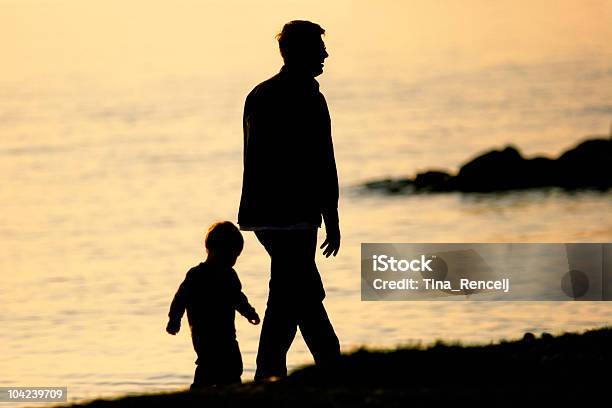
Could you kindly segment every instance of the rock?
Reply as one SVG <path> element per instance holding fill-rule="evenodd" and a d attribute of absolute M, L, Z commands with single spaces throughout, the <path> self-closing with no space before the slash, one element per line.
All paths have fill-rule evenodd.
<path fill-rule="evenodd" d="M 365 188 L 373 190 L 380 190 L 384 191 L 388 193 L 399 193 L 404 191 L 408 187 L 413 185 L 413 180 L 408 178 L 404 178 L 400 179 L 386 179 L 365 183 Z"/>
<path fill-rule="evenodd" d="M 465 191 L 485 191 L 506 190 L 526 187 L 528 183 L 526 161 L 517 149 L 511 146 L 507 146 L 504 150 L 493 150 L 481 155 L 470 161 L 461 167 L 458 174 L 454 180 L 454 184 L 458 190 Z"/>
<path fill-rule="evenodd" d="M 410 185 L 415 192 L 461 191 L 466 192 L 488 192 L 518 189 L 549 187 L 560 187 L 568 189 L 589 188 L 606 189 L 612 187 L 612 137 L 607 139 L 591 139 L 580 143 L 562 154 L 556 159 L 541 157 L 527 159 L 522 156 L 518 149 L 510 145 L 501 150 L 492 150 L 478 156 L 462 165 L 456 177 L 442 170 L 430 170 L 418 174 L 414 180 L 408 178 L 374 181 L 364 184 L 367 188 L 393 193 L 405 192 Z"/>
<path fill-rule="evenodd" d="M 450 174 L 443 171 L 432 171 L 434 170 L 421 173 L 417 174 L 414 183 L 415 189 L 421 191 L 448 191 L 451 187 L 449 182 L 452 177 Z"/>
<path fill-rule="evenodd" d="M 564 153 L 557 159 L 559 175 L 559 185 L 568 188 L 592 187 L 601 188 L 606 188 L 612 186 L 612 139 L 593 139 L 581 143 L 574 148 L 569 150 Z"/>
<path fill-rule="evenodd" d="M 558 174 L 556 161 L 552 159 L 543 157 L 538 157 L 524 161 L 524 168 L 525 186 L 530 188 L 539 187 L 554 186 L 558 184 L 559 175 Z"/>

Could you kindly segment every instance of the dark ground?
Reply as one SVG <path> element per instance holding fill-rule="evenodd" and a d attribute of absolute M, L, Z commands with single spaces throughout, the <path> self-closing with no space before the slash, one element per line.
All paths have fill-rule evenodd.
<path fill-rule="evenodd" d="M 363 407 L 480 406 L 583 406 L 609 406 L 612 395 L 609 364 L 612 360 L 612 328 L 604 328 L 580 333 L 567 333 L 559 336 L 543 335 L 538 337 L 528 334 L 521 340 L 481 346 L 466 346 L 440 343 L 426 347 L 415 347 L 384 351 L 363 349 L 344 355 L 336 371 L 323 381 L 315 366 L 310 366 L 297 370 L 284 380 L 266 383 L 252 383 L 214 388 L 196 392 L 181 392 L 150 394 L 126 397 L 113 400 L 98 400 L 72 407 L 233 407 L 241 406 L 260 407 Z"/>

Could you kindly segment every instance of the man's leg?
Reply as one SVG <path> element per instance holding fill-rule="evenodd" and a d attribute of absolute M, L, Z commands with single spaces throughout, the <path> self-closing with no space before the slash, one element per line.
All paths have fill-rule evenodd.
<path fill-rule="evenodd" d="M 299 315 L 298 320 L 298 324 L 303 337 L 314 358 L 316 365 L 322 368 L 333 366 L 337 361 L 340 356 L 340 344 L 326 311 L 322 302 L 313 302 L 304 306 Z"/>
<path fill-rule="evenodd" d="M 305 264 L 310 263 L 310 270 L 305 271 L 307 275 L 311 275 L 317 278 L 310 279 L 313 283 L 313 287 L 309 296 L 303 300 L 298 310 L 298 325 L 304 339 L 318 366 L 327 366 L 334 363 L 340 355 L 340 348 L 338 339 L 323 304 L 325 294 L 320 276 L 315 261 L 317 245 L 317 230 L 312 231 L 304 231 L 303 237 L 304 241 L 302 248 L 304 252 Z M 316 288 L 316 284 L 320 284 L 320 289 Z"/>
<path fill-rule="evenodd" d="M 308 346 L 319 365 L 332 361 L 339 355 L 339 343 L 322 303 L 325 294 L 320 275 L 315 264 L 317 229 L 308 230 L 276 231 L 258 231 L 256 235 L 270 255 L 272 260 L 269 298 L 262 328 L 258 353 L 256 379 L 268 376 L 286 376 L 286 355 L 295 336 L 298 323 Z"/>
<path fill-rule="evenodd" d="M 204 367 L 196 363 L 196 367 L 193 381 L 190 387 L 190 390 L 194 391 L 200 388 L 203 388 L 208 385 L 206 381 Z"/>
<path fill-rule="evenodd" d="M 287 375 L 286 360 L 287 353 L 294 339 L 297 329 L 297 323 L 295 318 L 285 306 L 281 304 L 276 304 L 268 302 L 263 321 L 256 362 L 257 366 L 255 376 L 255 380 L 271 377 L 283 377 Z"/>
<path fill-rule="evenodd" d="M 287 270 L 289 261 L 286 253 L 284 240 L 288 238 L 280 231 L 265 230 L 256 232 L 256 236 L 271 257 L 271 273 L 268 300 L 261 331 L 257 359 L 257 367 L 254 380 L 275 376 L 282 377 L 287 375 L 286 362 L 286 355 L 297 331 L 297 322 L 295 316 L 290 310 L 289 291 L 287 279 L 291 271 Z"/>

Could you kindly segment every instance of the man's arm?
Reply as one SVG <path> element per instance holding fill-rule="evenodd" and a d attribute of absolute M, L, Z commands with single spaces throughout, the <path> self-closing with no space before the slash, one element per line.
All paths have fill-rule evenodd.
<path fill-rule="evenodd" d="M 339 189 L 338 178 L 332 139 L 331 134 L 331 120 L 327 104 L 323 95 L 321 93 L 322 125 L 322 158 L 321 162 L 322 170 L 322 214 L 326 229 L 326 238 L 320 248 L 324 249 L 323 254 L 327 257 L 333 254 L 335 257 L 339 251 L 340 243 L 340 235 L 338 209 Z"/>
<path fill-rule="evenodd" d="M 247 97 L 245 101 L 243 113 L 243 164 L 246 162 L 247 150 L 249 139 L 249 135 L 251 134 L 252 118 L 252 101 L 253 97 L 251 92 Z"/>

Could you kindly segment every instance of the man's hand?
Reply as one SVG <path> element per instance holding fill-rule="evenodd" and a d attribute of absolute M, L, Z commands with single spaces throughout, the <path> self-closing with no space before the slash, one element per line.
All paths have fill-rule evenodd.
<path fill-rule="evenodd" d="M 334 224 L 330 225 L 326 224 L 326 239 L 320 247 L 323 251 L 323 255 L 327 257 L 333 254 L 334 258 L 336 256 L 339 250 L 340 246 L 340 233 L 339 224 Z"/>
<path fill-rule="evenodd" d="M 258 325 L 260 323 L 260 319 L 257 313 L 256 313 L 252 316 L 251 316 L 246 320 L 250 321 L 248 322 L 254 325 Z"/>
<path fill-rule="evenodd" d="M 180 321 L 176 321 L 170 320 L 167 325 L 166 329 L 167 333 L 171 334 L 172 335 L 176 335 L 180 330 Z"/>

